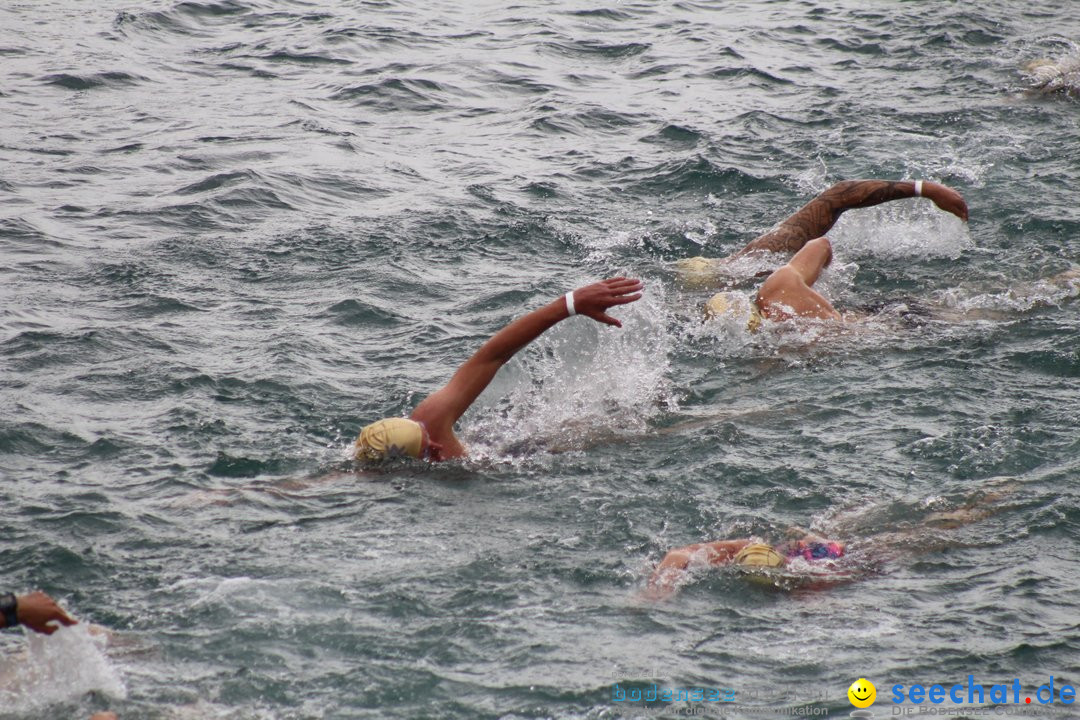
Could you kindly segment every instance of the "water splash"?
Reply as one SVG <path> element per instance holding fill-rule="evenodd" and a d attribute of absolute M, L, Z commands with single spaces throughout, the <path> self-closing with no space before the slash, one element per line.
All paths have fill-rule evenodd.
<path fill-rule="evenodd" d="M 126 685 L 119 671 L 106 657 L 107 633 L 93 633 L 89 624 L 81 623 L 74 626 L 59 629 L 50 636 L 27 632 L 27 648 L 25 653 L 6 659 L 0 667 L 0 707 L 21 713 L 51 705 L 75 700 L 90 692 L 100 692 L 119 699 L 127 698 Z"/>
<path fill-rule="evenodd" d="M 620 330 L 581 320 L 569 322 L 539 338 L 529 350 L 505 369 L 507 378 L 498 378 L 486 394 L 502 396 L 484 408 L 484 396 L 474 418 L 468 421 L 463 435 L 473 456 L 504 459 L 508 456 L 527 454 L 538 448 L 554 451 L 582 449 L 620 435 L 645 433 L 648 419 L 677 405 L 667 376 L 673 339 L 667 329 L 669 322 L 664 287 L 658 282 L 649 284 L 643 299 L 616 312 L 625 326 Z"/>
<path fill-rule="evenodd" d="M 943 306 L 957 310 L 966 315 L 983 318 L 992 317 L 997 313 L 1024 313 L 1042 307 L 1057 306 L 1080 296 L 1080 268 L 1073 268 L 1047 278 L 1026 282 L 1019 282 L 1013 286 L 999 291 L 983 292 L 967 288 L 954 288 L 939 293 L 939 301 Z"/>
<path fill-rule="evenodd" d="M 837 255 L 844 257 L 868 257 L 895 259 L 925 259 L 934 258 L 957 259 L 975 247 L 965 223 L 951 214 L 943 212 L 929 202 L 919 201 L 918 205 L 902 202 L 890 203 L 845 214 L 829 233 Z"/>

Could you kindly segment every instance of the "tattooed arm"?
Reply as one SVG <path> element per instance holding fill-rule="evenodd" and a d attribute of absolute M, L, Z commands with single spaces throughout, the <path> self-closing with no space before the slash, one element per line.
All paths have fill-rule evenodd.
<path fill-rule="evenodd" d="M 760 236 L 732 256 L 737 257 L 754 252 L 797 252 L 808 241 L 822 236 L 832 227 L 845 210 L 873 206 L 887 201 L 915 197 L 915 183 L 911 181 L 855 180 L 840 182 L 829 188 L 781 223 L 776 229 Z M 957 216 L 965 222 L 968 218 L 968 210 L 965 202 L 959 193 L 941 184 L 925 181 L 922 186 L 922 196 L 932 200 L 938 207 Z"/>

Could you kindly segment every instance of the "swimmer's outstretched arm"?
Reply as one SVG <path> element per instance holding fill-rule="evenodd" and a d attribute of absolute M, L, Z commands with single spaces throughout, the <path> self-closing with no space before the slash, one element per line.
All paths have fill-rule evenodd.
<path fill-rule="evenodd" d="M 491 381 L 500 367 L 510 360 L 516 353 L 557 323 L 569 317 L 567 305 L 564 296 L 516 320 L 498 332 L 458 369 L 447 385 L 422 401 L 412 413 L 411 418 L 424 423 L 435 442 L 452 432 L 452 424 L 464 413 Z M 573 293 L 576 313 L 616 327 L 621 327 L 621 323 L 605 312 L 612 307 L 636 301 L 641 297 L 642 282 L 633 278 L 617 277 L 577 289 Z"/>
<path fill-rule="evenodd" d="M 915 183 L 911 181 L 853 180 L 837 183 L 822 193 L 784 221 L 775 229 L 757 238 L 732 256 L 733 258 L 756 252 L 797 252 L 806 242 L 824 235 L 836 222 L 842 213 L 848 209 L 868 207 L 894 200 L 915 197 Z M 941 209 L 967 221 L 968 209 L 962 196 L 956 191 L 939 183 L 924 181 L 922 185 L 922 196 L 931 200 Z"/>

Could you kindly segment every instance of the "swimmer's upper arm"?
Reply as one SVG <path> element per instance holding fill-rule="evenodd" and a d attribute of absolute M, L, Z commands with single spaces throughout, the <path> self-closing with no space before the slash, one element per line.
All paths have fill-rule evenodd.
<path fill-rule="evenodd" d="M 757 238 L 740 251 L 738 255 L 759 251 L 782 252 L 796 253 L 810 240 L 823 235 L 833 226 L 845 208 L 840 208 L 837 201 L 843 190 L 837 190 L 849 183 L 839 183 L 812 200 L 782 222 L 773 230 Z"/>
<path fill-rule="evenodd" d="M 697 546 L 707 548 L 709 552 L 708 560 L 710 564 L 717 565 L 730 562 L 733 557 L 748 544 L 750 543 L 750 539 L 738 539 L 734 540 L 727 540 L 715 541 Z"/>
<path fill-rule="evenodd" d="M 412 419 L 424 422 L 430 430 L 451 427 L 464 413 L 489 384 L 503 363 L 492 360 L 478 360 L 475 355 L 459 368 L 446 386 L 425 398 L 412 413 Z"/>
<path fill-rule="evenodd" d="M 794 237 L 801 238 L 803 243 L 826 234 L 837 221 L 843 212 L 849 209 L 875 205 L 891 200 L 914 196 L 914 186 L 912 182 L 901 183 L 879 180 L 853 180 L 838 182 L 823 192 L 781 223 L 781 227 Z M 903 189 L 899 185 L 906 185 L 908 189 Z"/>

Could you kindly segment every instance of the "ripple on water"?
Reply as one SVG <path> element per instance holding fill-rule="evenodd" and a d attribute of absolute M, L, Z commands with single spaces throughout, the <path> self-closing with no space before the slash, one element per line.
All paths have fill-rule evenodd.
<path fill-rule="evenodd" d="M 86 75 L 58 74 L 48 75 L 41 79 L 43 83 L 72 90 L 91 90 L 101 88 L 121 88 L 138 85 L 142 83 L 149 82 L 149 78 L 119 71 L 112 71 Z"/>
<path fill-rule="evenodd" d="M 620 60 L 641 55 L 649 51 L 651 45 L 647 43 L 606 43 L 596 40 L 582 40 L 578 41 L 551 41 L 540 43 L 539 48 L 543 51 L 562 57 L 607 60 Z"/>
<path fill-rule="evenodd" d="M 436 81 L 419 78 L 388 78 L 374 83 L 367 83 L 339 89 L 330 95 L 330 99 L 345 102 L 353 106 L 368 107 L 387 113 L 427 113 L 448 109 L 453 106 L 447 96 L 453 94 L 442 84 Z"/>

